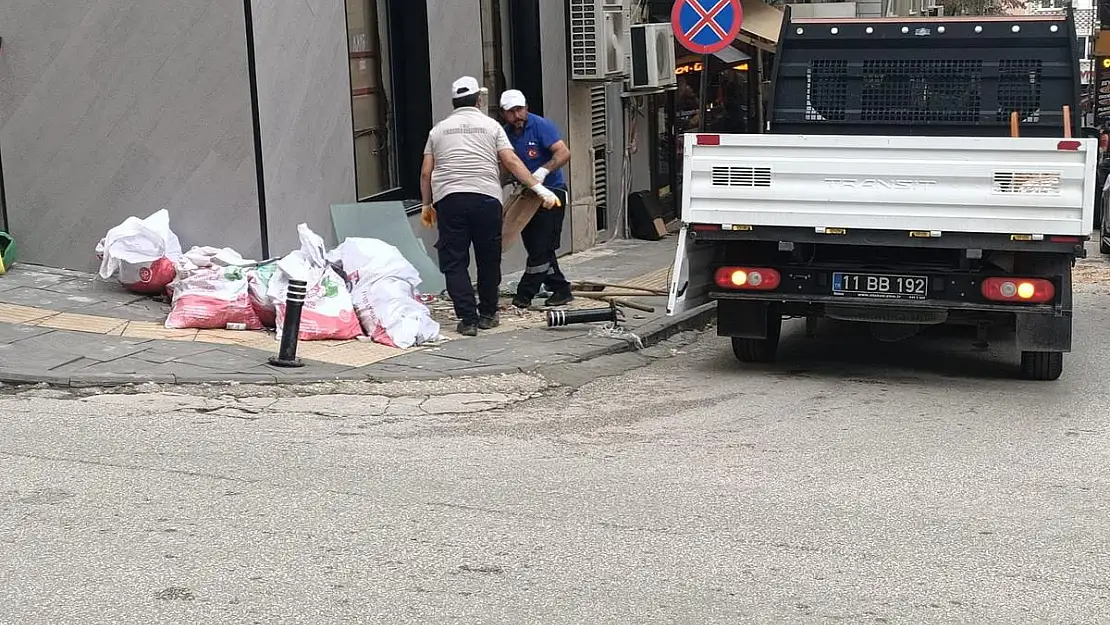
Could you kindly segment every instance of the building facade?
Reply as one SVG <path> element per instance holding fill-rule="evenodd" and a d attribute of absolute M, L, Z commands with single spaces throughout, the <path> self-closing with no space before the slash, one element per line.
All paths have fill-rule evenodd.
<path fill-rule="evenodd" d="M 523 89 L 533 108 L 567 130 L 572 88 L 566 77 L 566 8 L 559 2 L 532 0 L 370 0 L 275 2 L 261 0 L 109 0 L 61 4 L 29 0 L 0 2 L 0 194 L 4 227 L 18 239 L 24 261 L 85 270 L 95 266 L 93 248 L 105 231 L 132 215 L 143 217 L 163 207 L 170 211 L 172 226 L 185 245 L 231 246 L 249 258 L 280 256 L 297 246 L 296 225 L 305 222 L 327 239 L 334 240 L 330 206 L 365 201 L 367 211 L 404 210 L 411 220 L 418 209 L 420 160 L 428 129 L 450 111 L 449 84 L 464 73 L 482 78 L 494 101 L 503 87 Z M 591 198 L 594 186 L 573 179 Z"/>

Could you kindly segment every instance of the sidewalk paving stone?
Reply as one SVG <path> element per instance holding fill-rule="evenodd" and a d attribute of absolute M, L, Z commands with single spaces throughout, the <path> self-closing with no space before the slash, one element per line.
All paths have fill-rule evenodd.
<path fill-rule="evenodd" d="M 634 349 L 629 339 L 592 332 L 598 324 L 547 328 L 543 312 L 506 310 L 501 327 L 473 338 L 458 337 L 453 331 L 449 302 L 436 302 L 431 309 L 443 326 L 446 342 L 404 351 L 364 341 L 306 342 L 297 346 L 304 368 L 285 369 L 272 366 L 267 360 L 278 351 L 278 342 L 271 332 L 168 330 L 162 325 L 168 309 L 167 303 L 126 292 L 116 284 L 99 280 L 96 276 L 65 270 L 19 265 L 0 279 L 0 381 L 16 384 L 43 383 L 66 386 L 105 386 L 154 382 L 166 384 L 243 383 L 259 384 L 364 381 L 428 380 L 449 377 L 469 377 L 549 370 L 562 371 L 584 360 Z M 665 287 L 676 244 L 673 238 L 659 242 L 619 241 L 559 261 L 570 279 Z M 625 329 L 645 335 L 648 342 L 671 331 L 670 326 L 704 325 L 711 311 L 705 310 L 674 320 L 664 317 L 665 298 L 635 298 L 658 309 L 652 314 L 626 309 Z M 583 299 L 572 304 L 577 309 L 606 307 L 606 302 Z M 514 276 L 507 276 L 504 284 L 510 289 Z"/>
<path fill-rule="evenodd" d="M 52 350 L 104 362 L 115 360 L 138 353 L 147 348 L 143 341 L 81 333 L 71 333 L 67 331 L 56 331 L 20 340 L 15 345 L 19 350 L 31 353 L 46 350 Z"/>
<path fill-rule="evenodd" d="M 69 351 L 63 351 L 47 348 L 28 349 L 18 344 L 0 345 L 0 361 L 5 369 L 17 368 L 29 372 L 38 371 L 49 372 L 57 368 L 83 358 Z"/>

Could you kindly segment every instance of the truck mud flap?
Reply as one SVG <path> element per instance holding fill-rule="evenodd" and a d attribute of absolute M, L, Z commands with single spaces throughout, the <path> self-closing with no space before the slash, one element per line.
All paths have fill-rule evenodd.
<path fill-rule="evenodd" d="M 1058 315 L 1016 314 L 1015 340 L 1017 349 L 1024 352 L 1070 352 L 1072 348 L 1072 318 L 1070 314 Z"/>
<path fill-rule="evenodd" d="M 777 316 L 781 318 L 780 306 L 776 303 L 747 301 L 719 300 L 717 312 L 718 316 L 717 335 L 736 338 L 761 339 L 768 338 L 769 323 Z"/>

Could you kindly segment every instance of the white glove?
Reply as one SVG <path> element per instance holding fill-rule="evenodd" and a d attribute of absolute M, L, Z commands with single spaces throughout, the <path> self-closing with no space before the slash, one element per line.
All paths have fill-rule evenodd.
<path fill-rule="evenodd" d="M 538 184 L 531 187 L 531 189 L 541 200 L 545 209 L 550 209 L 560 205 L 561 203 L 558 197 L 551 191 L 541 184 Z"/>
<path fill-rule="evenodd" d="M 540 166 L 536 171 L 532 173 L 533 177 L 541 184 L 543 184 L 546 178 L 550 173 L 546 168 Z"/>

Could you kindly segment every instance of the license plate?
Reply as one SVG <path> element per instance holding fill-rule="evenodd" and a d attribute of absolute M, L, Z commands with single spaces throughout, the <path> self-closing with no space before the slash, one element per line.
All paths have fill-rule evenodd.
<path fill-rule="evenodd" d="M 872 274 L 839 272 L 833 273 L 832 294 L 839 296 L 890 299 L 925 299 L 928 291 L 928 278 L 920 276 Z"/>

